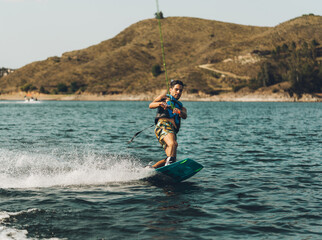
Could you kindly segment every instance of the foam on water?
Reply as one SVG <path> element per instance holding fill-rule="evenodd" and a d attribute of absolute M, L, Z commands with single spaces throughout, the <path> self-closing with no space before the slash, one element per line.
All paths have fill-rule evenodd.
<path fill-rule="evenodd" d="M 9 239 L 7 240 L 20 239 L 18 240 L 28 239 L 27 237 L 28 231 L 26 230 L 21 230 L 13 228 L 5 227 L 7 226 L 2 226 L 2 223 L 6 220 L 10 219 L 12 217 L 20 215 L 26 213 L 30 212 L 37 211 L 37 209 L 28 209 L 30 210 L 15 212 L 1 212 L 0 210 L 0 239 L 5 240 Z"/>
<path fill-rule="evenodd" d="M 0 239 L 5 240 L 9 239 L 11 240 L 15 239 L 19 240 L 28 239 L 27 237 L 27 233 L 29 233 L 25 230 L 20 230 L 12 228 L 8 228 L 0 225 Z"/>
<path fill-rule="evenodd" d="M 144 169 L 142 165 L 139 161 L 128 156 L 106 155 L 100 155 L 88 152 L 87 153 L 75 151 L 64 154 L 53 153 L 49 154 L 25 152 L 15 152 L 7 150 L 0 150 L 0 188 L 24 188 L 45 187 L 58 186 L 81 185 L 95 185 L 104 184 L 110 182 L 124 182 L 142 179 L 152 174 L 153 170 Z"/>
<path fill-rule="evenodd" d="M 6 100 L 4 101 L 0 101 L 0 104 L 39 104 L 44 102 L 42 101 L 28 101 L 22 100 L 18 101 Z"/>
<path fill-rule="evenodd" d="M 21 215 L 32 213 L 39 211 L 39 209 L 35 208 L 31 208 L 33 209 L 22 210 L 24 211 L 12 212 L 0 211 L 0 239 L 3 240 L 24 240 L 26 239 L 31 240 L 35 240 L 35 238 L 30 238 L 27 236 L 28 232 L 27 230 L 21 229 L 10 228 L 4 225 L 3 223 L 11 218 Z M 59 240 L 59 238 L 43 238 L 41 239 L 52 240 Z"/>

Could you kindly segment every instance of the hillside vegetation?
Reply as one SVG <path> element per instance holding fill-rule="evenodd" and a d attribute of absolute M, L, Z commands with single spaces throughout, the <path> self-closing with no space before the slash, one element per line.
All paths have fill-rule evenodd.
<path fill-rule="evenodd" d="M 305 42 L 309 44 L 315 41 L 317 50 L 322 42 L 322 17 L 309 15 L 290 20 L 275 27 L 265 27 L 247 26 L 210 20 L 182 17 L 170 17 L 161 20 L 164 37 L 168 77 L 185 81 L 188 93 L 204 93 L 212 95 L 224 91 L 236 90 L 236 86 L 241 86 L 258 77 L 267 59 L 271 57 L 272 51 L 283 44 L 290 46 L 293 42 L 297 46 L 302 46 Z M 45 93 L 79 93 L 83 92 L 99 94 L 121 94 L 154 93 L 156 89 L 166 88 L 165 78 L 163 68 L 157 19 L 149 19 L 133 24 L 113 38 L 84 49 L 65 53 L 61 56 L 50 57 L 46 60 L 31 63 L 0 79 L 0 93 L 23 91 L 39 91 Z M 152 69 L 157 65 L 161 66 L 161 71 L 152 73 Z M 321 56 L 317 55 L 315 60 L 319 65 Z M 232 73 L 225 75 L 221 71 Z M 207 63 L 208 69 L 202 68 Z"/>

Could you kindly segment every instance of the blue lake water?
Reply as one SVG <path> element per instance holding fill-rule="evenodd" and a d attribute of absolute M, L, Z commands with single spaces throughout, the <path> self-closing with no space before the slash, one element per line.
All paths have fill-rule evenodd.
<path fill-rule="evenodd" d="M 213 239 L 322 239 L 322 103 L 235 103 L 213 102 L 183 102 L 188 111 L 188 118 L 183 122 L 178 137 L 178 160 L 189 157 L 204 165 L 204 169 L 192 178 L 179 184 L 157 184 L 141 180 L 153 174 L 152 170 L 143 169 L 145 165 L 166 157 L 156 139 L 152 128 L 146 130 L 131 143 L 126 144 L 136 132 L 152 124 L 154 120 L 155 110 L 148 109 L 148 102 L 44 102 L 31 104 L 11 101 L 0 101 L 0 239 Z"/>

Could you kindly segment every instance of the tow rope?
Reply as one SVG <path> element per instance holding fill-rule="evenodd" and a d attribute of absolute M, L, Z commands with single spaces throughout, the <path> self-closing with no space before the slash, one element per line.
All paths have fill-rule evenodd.
<path fill-rule="evenodd" d="M 169 82 L 167 73 L 165 57 L 164 44 L 162 31 L 161 22 L 161 17 L 159 9 L 159 5 L 158 0 L 156 0 L 157 11 L 157 15 L 156 17 L 158 21 L 159 31 L 161 46 L 162 57 L 165 74 L 165 76 L 167 87 L 167 93 L 170 94 L 169 88 Z"/>
<path fill-rule="evenodd" d="M 157 15 L 156 17 L 158 21 L 159 31 L 161 47 L 162 57 L 164 69 L 165 74 L 165 78 L 167 87 L 167 94 L 170 95 L 170 88 L 168 76 L 167 72 L 165 56 L 164 45 L 162 30 L 161 23 L 161 17 L 159 9 L 159 4 L 158 0 L 156 0 L 157 11 Z M 175 108 L 174 104 L 172 102 L 170 97 L 170 106 L 172 110 Z"/>
<path fill-rule="evenodd" d="M 165 75 L 166 82 L 167 88 L 167 94 L 170 95 L 170 87 L 167 73 L 165 57 L 164 44 L 162 32 L 161 21 L 161 17 L 159 9 L 159 5 L 158 0 L 156 0 L 157 12 L 157 13 L 156 17 L 158 21 L 160 40 L 161 44 L 161 48 L 163 64 Z M 134 139 L 136 137 L 142 132 L 145 130 L 154 126 L 154 124 L 148 127 L 147 127 L 140 131 L 135 134 L 134 135 L 130 141 L 128 141 L 128 144 L 132 142 Z M 175 107 L 171 100 L 171 96 L 170 99 L 170 105 L 171 109 L 174 109 Z"/>

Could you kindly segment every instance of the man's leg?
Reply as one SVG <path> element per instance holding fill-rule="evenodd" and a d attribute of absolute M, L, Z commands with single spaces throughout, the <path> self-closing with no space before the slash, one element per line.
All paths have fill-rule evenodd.
<path fill-rule="evenodd" d="M 176 162 L 176 153 L 178 144 L 177 143 L 175 134 L 171 133 L 170 133 L 163 139 L 167 146 L 165 150 L 167 157 L 165 165 L 166 166 L 175 162 Z"/>
<path fill-rule="evenodd" d="M 168 133 L 163 139 L 163 140 L 166 144 L 165 152 L 168 158 L 169 157 L 176 157 L 176 152 L 178 144 L 177 143 L 176 139 L 175 134 L 171 133 Z M 157 168 L 162 167 L 165 165 L 166 161 L 167 158 L 159 161 L 151 167 Z"/>
<path fill-rule="evenodd" d="M 166 162 L 166 159 L 162 159 L 164 160 L 161 160 L 156 163 L 151 167 L 155 168 L 159 168 L 164 166 Z"/>
<path fill-rule="evenodd" d="M 165 150 L 167 157 L 176 157 L 176 153 L 178 144 L 177 145 L 176 137 L 174 133 L 168 133 L 163 139 L 167 146 Z"/>

